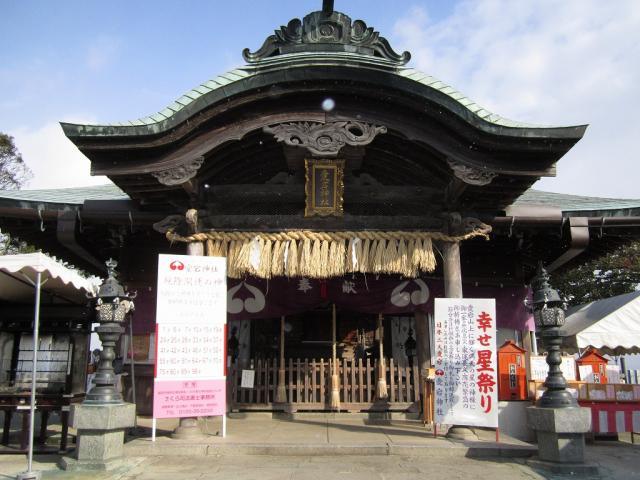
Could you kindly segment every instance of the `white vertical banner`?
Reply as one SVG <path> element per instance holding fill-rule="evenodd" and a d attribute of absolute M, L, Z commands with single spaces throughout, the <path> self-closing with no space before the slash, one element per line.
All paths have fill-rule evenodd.
<path fill-rule="evenodd" d="M 498 428 L 498 369 L 496 349 L 496 318 L 495 299 L 443 298 L 435 298 L 435 305 L 435 419 L 436 423 Z"/>
<path fill-rule="evenodd" d="M 188 417 L 218 415 L 224 415 L 226 407 L 225 379 L 226 371 L 226 316 L 227 312 L 226 261 L 224 257 L 214 257 L 160 254 L 158 261 L 158 273 L 154 394 L 154 418 Z"/>

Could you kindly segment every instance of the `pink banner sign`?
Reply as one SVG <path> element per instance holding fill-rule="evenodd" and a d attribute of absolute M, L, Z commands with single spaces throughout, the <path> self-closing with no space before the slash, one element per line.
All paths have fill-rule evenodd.
<path fill-rule="evenodd" d="M 158 262 L 158 288 L 156 316 L 156 344 L 153 412 L 155 418 L 193 417 L 225 415 L 226 396 L 225 392 L 226 304 L 226 258 L 159 254 Z"/>
<path fill-rule="evenodd" d="M 496 308 L 494 299 L 449 298 L 435 298 L 435 368 L 435 419 L 437 423 L 498 428 L 497 367 L 496 344 Z"/>
<path fill-rule="evenodd" d="M 155 379 L 154 385 L 153 417 L 158 418 L 195 417 L 202 416 L 216 416 L 225 414 L 226 388 L 225 379 L 205 380 L 161 380 Z"/>

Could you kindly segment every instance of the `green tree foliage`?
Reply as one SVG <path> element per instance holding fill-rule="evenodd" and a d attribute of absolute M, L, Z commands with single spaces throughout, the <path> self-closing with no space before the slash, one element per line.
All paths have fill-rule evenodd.
<path fill-rule="evenodd" d="M 20 189 L 33 175 L 31 171 L 27 166 L 15 145 L 13 137 L 4 133 L 0 132 L 0 190 L 13 190 Z M 20 253 L 30 253 L 35 249 L 8 234 L 0 232 L 0 255 Z"/>
<path fill-rule="evenodd" d="M 32 177 L 32 173 L 25 163 L 15 145 L 13 137 L 4 133 L 0 132 L 0 189 L 9 190 L 19 189 Z"/>
<path fill-rule="evenodd" d="M 0 231 L 0 255 L 10 255 L 22 253 L 32 253 L 38 251 L 34 246 L 30 245 L 16 237 L 13 237 L 9 234 L 4 234 Z"/>
<path fill-rule="evenodd" d="M 563 296 L 567 298 L 569 305 L 579 305 L 593 301 L 635 291 L 640 283 L 640 241 L 634 241 L 604 256 L 587 262 L 574 268 L 553 275 L 551 280 L 554 287 L 558 289 Z"/>

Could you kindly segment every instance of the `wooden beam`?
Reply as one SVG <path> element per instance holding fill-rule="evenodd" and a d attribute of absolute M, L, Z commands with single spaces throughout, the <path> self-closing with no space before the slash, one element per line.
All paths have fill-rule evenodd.
<path fill-rule="evenodd" d="M 304 202 L 304 184 L 234 184 L 230 185 L 211 185 L 209 197 L 224 202 L 240 200 L 265 201 Z M 345 187 L 344 198 L 345 203 L 358 202 L 378 203 L 397 202 L 418 202 L 431 201 L 434 197 L 442 194 L 441 190 L 432 187 L 418 186 L 397 186 L 393 185 L 381 186 L 364 186 L 347 184 Z"/>
<path fill-rule="evenodd" d="M 207 229 L 241 230 L 250 231 L 277 231 L 289 229 L 304 229 L 320 231 L 359 230 L 441 230 L 443 226 L 442 220 L 435 216 L 359 216 L 346 214 L 342 217 L 314 217 L 306 218 L 301 215 L 210 215 L 201 217 L 201 227 Z"/>
<path fill-rule="evenodd" d="M 467 189 L 468 185 L 461 180 L 455 177 L 453 177 L 447 186 L 445 192 L 445 203 L 450 207 L 454 206 L 465 191 Z"/>

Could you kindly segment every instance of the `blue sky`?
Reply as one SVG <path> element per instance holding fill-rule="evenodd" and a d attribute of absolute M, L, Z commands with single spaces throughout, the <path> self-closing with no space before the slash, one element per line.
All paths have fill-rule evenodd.
<path fill-rule="evenodd" d="M 518 120 L 551 125 L 590 124 L 585 137 L 558 165 L 558 178 L 541 181 L 537 188 L 586 195 L 638 198 L 636 139 L 640 124 L 636 112 L 640 110 L 637 88 L 640 78 L 640 1 L 618 0 L 609 3 L 593 0 L 549 0 L 397 1 L 336 0 L 335 9 L 364 20 L 387 37 L 396 51 L 407 49 L 414 55 L 410 65 L 433 75 L 461 91 L 492 112 Z M 320 7 L 322 1 L 109 1 L 1 1 L 3 12 L 0 27 L 0 131 L 11 134 L 36 175 L 27 188 L 49 188 L 104 183 L 104 179 L 88 177 L 89 162 L 64 138 L 57 122 L 102 123 L 135 119 L 157 111 L 191 88 L 242 63 L 241 51 L 245 46 L 255 51 L 275 28 Z"/>

